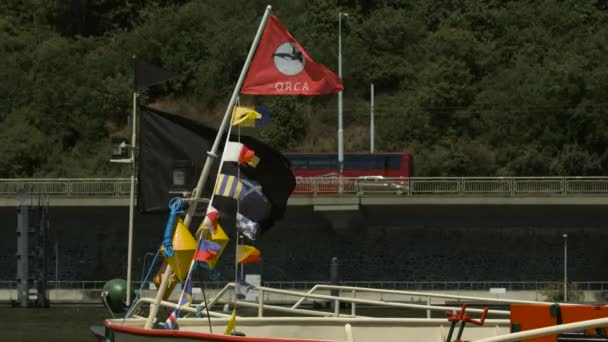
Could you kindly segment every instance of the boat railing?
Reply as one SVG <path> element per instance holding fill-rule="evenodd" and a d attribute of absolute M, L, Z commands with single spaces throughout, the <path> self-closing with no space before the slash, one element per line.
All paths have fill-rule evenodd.
<path fill-rule="evenodd" d="M 423 290 L 427 291 L 431 290 L 454 291 L 487 291 L 492 288 L 503 288 L 507 291 L 535 291 L 540 292 L 549 289 L 563 287 L 563 282 L 551 281 L 495 281 L 489 280 L 487 281 L 344 281 L 340 282 L 341 285 L 350 286 L 367 287 L 389 289 L 416 290 Z M 608 282 L 604 281 L 576 281 L 568 283 L 574 289 L 584 291 L 608 291 Z M 322 283 L 318 281 L 316 284 Z"/>
<path fill-rule="evenodd" d="M 210 316 L 225 317 L 226 313 L 217 312 L 214 308 L 220 305 L 231 304 L 240 307 L 257 309 L 257 317 L 265 317 L 265 311 L 271 311 L 312 316 L 329 317 L 365 317 L 358 314 L 357 310 L 358 306 L 380 308 L 396 308 L 421 310 L 426 311 L 426 318 L 432 318 L 431 311 L 439 311 L 444 312 L 448 310 L 459 311 L 459 303 L 466 303 L 483 305 L 492 304 L 497 306 L 515 303 L 527 303 L 536 304 L 545 302 L 503 299 L 488 297 L 467 296 L 415 291 L 389 290 L 320 284 L 305 292 L 293 290 L 280 289 L 263 286 L 258 286 L 253 289 L 258 292 L 254 300 L 248 301 L 241 298 L 235 300 L 235 283 L 228 283 L 214 296 L 207 301 L 206 306 Z M 277 303 L 269 303 L 268 298 L 271 294 L 276 296 L 291 297 L 291 300 L 286 300 L 287 305 L 277 305 Z M 143 304 L 153 304 L 153 300 L 149 298 L 142 298 L 135 305 L 135 313 Z M 493 309 L 489 312 L 496 316 L 509 316 L 509 310 Z M 166 302 L 161 302 L 161 306 L 172 308 L 177 308 L 176 303 Z M 467 311 L 481 314 L 483 309 L 473 307 Z M 314 310 L 303 308 L 303 304 L 308 301 L 309 307 L 318 307 Z M 375 294 L 375 298 L 380 294 L 381 299 L 370 299 L 369 293 Z M 341 309 L 346 307 L 350 308 L 350 313 L 344 313 Z M 197 312 L 196 308 L 190 307 L 186 312 Z M 444 299 L 443 304 L 437 304 L 436 299 Z M 198 312 L 205 306 L 201 302 Z M 325 302 L 330 305 L 318 305 Z M 333 306 L 333 311 L 327 308 Z"/>
<path fill-rule="evenodd" d="M 294 196 L 321 196 L 339 193 L 358 196 L 371 195 L 430 196 L 491 196 L 514 197 L 545 196 L 608 196 L 608 177 L 381 177 L 371 178 L 333 177 L 297 177 Z M 53 197 L 76 198 L 129 198 L 130 178 L 23 178 L 11 179 L 0 179 L 0 198 L 14 198 L 18 191 L 25 191 L 31 194 L 43 194 Z"/>

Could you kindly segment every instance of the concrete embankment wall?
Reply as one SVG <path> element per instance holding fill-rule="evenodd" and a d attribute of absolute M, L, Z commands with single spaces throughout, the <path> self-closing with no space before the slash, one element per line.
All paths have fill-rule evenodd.
<path fill-rule="evenodd" d="M 584 205 L 403 205 L 399 206 L 363 206 L 361 210 L 341 215 L 342 225 L 337 229 L 331 212 L 315 212 L 312 207 L 289 207 L 284 218 L 258 240 L 263 260 L 259 264 L 247 267 L 246 272 L 262 274 L 262 281 L 326 281 L 329 277 L 329 263 L 332 257 L 340 258 L 340 280 L 392 281 L 560 281 L 563 277 L 563 234 L 568 233 L 568 281 L 608 281 L 604 268 L 608 255 L 605 243 L 608 239 L 608 211 L 604 206 Z M 52 243 L 48 257 L 49 279 L 70 280 L 108 280 L 114 278 L 125 278 L 127 259 L 128 207 L 51 207 L 49 211 Z M 146 253 L 155 252 L 162 239 L 166 216 L 147 216 L 138 214 L 135 219 L 135 241 L 133 257 L 133 278 L 140 280 L 144 260 L 149 265 L 151 257 L 144 258 Z M 0 256 L 0 280 L 14 280 L 16 276 L 16 212 L 14 208 L 0 208 L 0 248 L 4 251 Z M 221 281 L 231 281 L 234 276 L 234 253 L 224 253 L 218 267 Z M 54 252 L 54 241 L 58 242 L 58 260 Z M 55 275 L 56 260 L 59 272 Z M 233 250 L 232 241 L 227 250 Z"/>

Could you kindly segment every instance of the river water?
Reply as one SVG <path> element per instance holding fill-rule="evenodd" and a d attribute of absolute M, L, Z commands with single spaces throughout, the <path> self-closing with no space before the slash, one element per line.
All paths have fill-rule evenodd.
<path fill-rule="evenodd" d="M 50 342 L 92 342 L 96 340 L 89 330 L 90 325 L 102 322 L 109 315 L 108 310 L 101 306 L 57 306 L 49 308 L 14 308 L 5 306 L 0 308 L 0 341 L 15 342 L 35 342 L 39 341 Z"/>

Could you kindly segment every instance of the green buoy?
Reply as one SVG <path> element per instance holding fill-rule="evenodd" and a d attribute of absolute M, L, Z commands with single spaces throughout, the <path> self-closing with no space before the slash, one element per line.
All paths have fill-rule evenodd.
<path fill-rule="evenodd" d="M 108 306 L 111 311 L 115 313 L 124 312 L 126 309 L 126 292 L 127 284 L 124 279 L 112 279 L 105 284 L 102 290 L 102 301 Z M 134 298 L 133 293 L 130 298 Z"/>

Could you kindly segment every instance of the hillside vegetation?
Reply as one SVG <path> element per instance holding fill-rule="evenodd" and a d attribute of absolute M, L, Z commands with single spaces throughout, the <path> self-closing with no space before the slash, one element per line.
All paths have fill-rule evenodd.
<path fill-rule="evenodd" d="M 292 0 L 273 3 L 275 12 L 313 59 L 337 72 L 337 42 L 338 12 L 349 12 L 343 23 L 344 118 L 346 151 L 368 151 L 370 83 L 375 85 L 376 149 L 380 151 L 408 151 L 414 156 L 416 176 L 530 176 L 605 175 L 608 159 L 608 0 L 549 0 L 527 1 L 489 0 L 400 0 L 370 1 Z M 141 102 L 217 126 L 236 82 L 267 1 L 251 0 L 64 0 L 2 0 L 0 6 L 0 177 L 75 177 L 114 176 L 128 173 L 128 166 L 109 164 L 111 134 L 128 131 L 133 79 L 132 56 L 180 74 L 177 79 L 149 89 L 141 96 Z M 252 133 L 284 151 L 336 151 L 337 95 L 317 97 L 245 97 L 241 101 L 270 107 L 272 125 Z"/>

